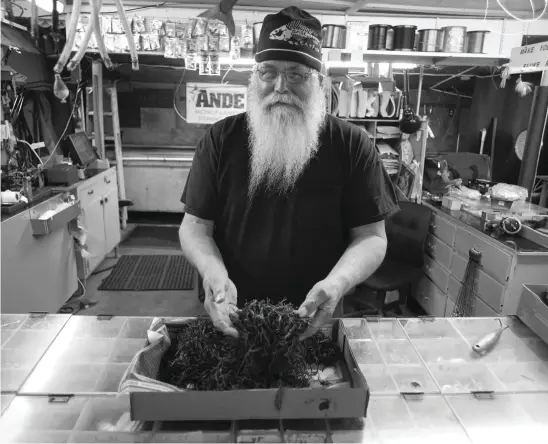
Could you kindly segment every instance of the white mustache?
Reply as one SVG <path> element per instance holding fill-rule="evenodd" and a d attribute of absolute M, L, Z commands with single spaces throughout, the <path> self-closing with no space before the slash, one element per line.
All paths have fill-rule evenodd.
<path fill-rule="evenodd" d="M 303 102 L 298 98 L 294 96 L 287 95 L 283 94 L 275 93 L 271 95 L 264 98 L 263 105 L 266 109 L 267 108 L 280 103 L 285 104 L 293 105 L 297 107 L 302 110 L 305 106 Z"/>

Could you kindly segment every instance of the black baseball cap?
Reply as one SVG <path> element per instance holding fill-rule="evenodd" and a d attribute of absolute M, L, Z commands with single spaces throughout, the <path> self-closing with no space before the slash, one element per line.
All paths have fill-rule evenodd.
<path fill-rule="evenodd" d="M 307 12 L 296 7 L 292 6 L 282 10 L 278 13 L 267 15 L 263 21 L 255 58 L 256 63 L 270 60 L 291 61 L 303 64 L 321 72 L 321 22 Z"/>

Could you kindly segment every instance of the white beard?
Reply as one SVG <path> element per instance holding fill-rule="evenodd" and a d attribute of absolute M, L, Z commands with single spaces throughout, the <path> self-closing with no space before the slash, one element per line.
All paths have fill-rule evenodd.
<path fill-rule="evenodd" d="M 251 151 L 250 176 L 248 193 L 251 200 L 261 185 L 264 185 L 267 191 L 274 191 L 282 195 L 290 192 L 312 157 L 316 154 L 319 147 L 319 135 L 325 121 L 326 111 L 326 100 L 321 87 L 314 85 L 311 93 L 306 102 L 301 101 L 296 95 L 273 93 L 265 97 L 261 96 L 259 81 L 256 76 L 252 76 L 249 87 L 248 96 L 248 110 L 247 115 L 250 134 L 249 143 Z M 285 103 L 290 105 L 274 105 L 277 103 Z"/>

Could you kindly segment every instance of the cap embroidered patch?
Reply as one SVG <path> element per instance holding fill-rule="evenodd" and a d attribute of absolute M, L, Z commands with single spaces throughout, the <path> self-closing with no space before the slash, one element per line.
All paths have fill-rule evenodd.
<path fill-rule="evenodd" d="M 270 33 L 269 38 L 272 40 L 280 40 L 295 46 L 303 46 L 315 51 L 321 52 L 321 41 L 311 29 L 303 25 L 301 21 L 294 21 L 277 28 Z"/>

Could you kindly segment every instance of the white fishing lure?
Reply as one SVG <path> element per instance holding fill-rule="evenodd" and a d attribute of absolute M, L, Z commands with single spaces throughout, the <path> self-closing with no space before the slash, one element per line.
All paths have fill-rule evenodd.
<path fill-rule="evenodd" d="M 501 336 L 503 331 L 509 327 L 509 325 L 503 326 L 501 321 L 498 317 L 497 319 L 500 323 L 500 327 L 497 331 L 490 333 L 479 340 L 473 345 L 472 349 L 476 352 L 482 354 L 487 352 L 491 350 L 496 344 L 499 340 Z"/>

